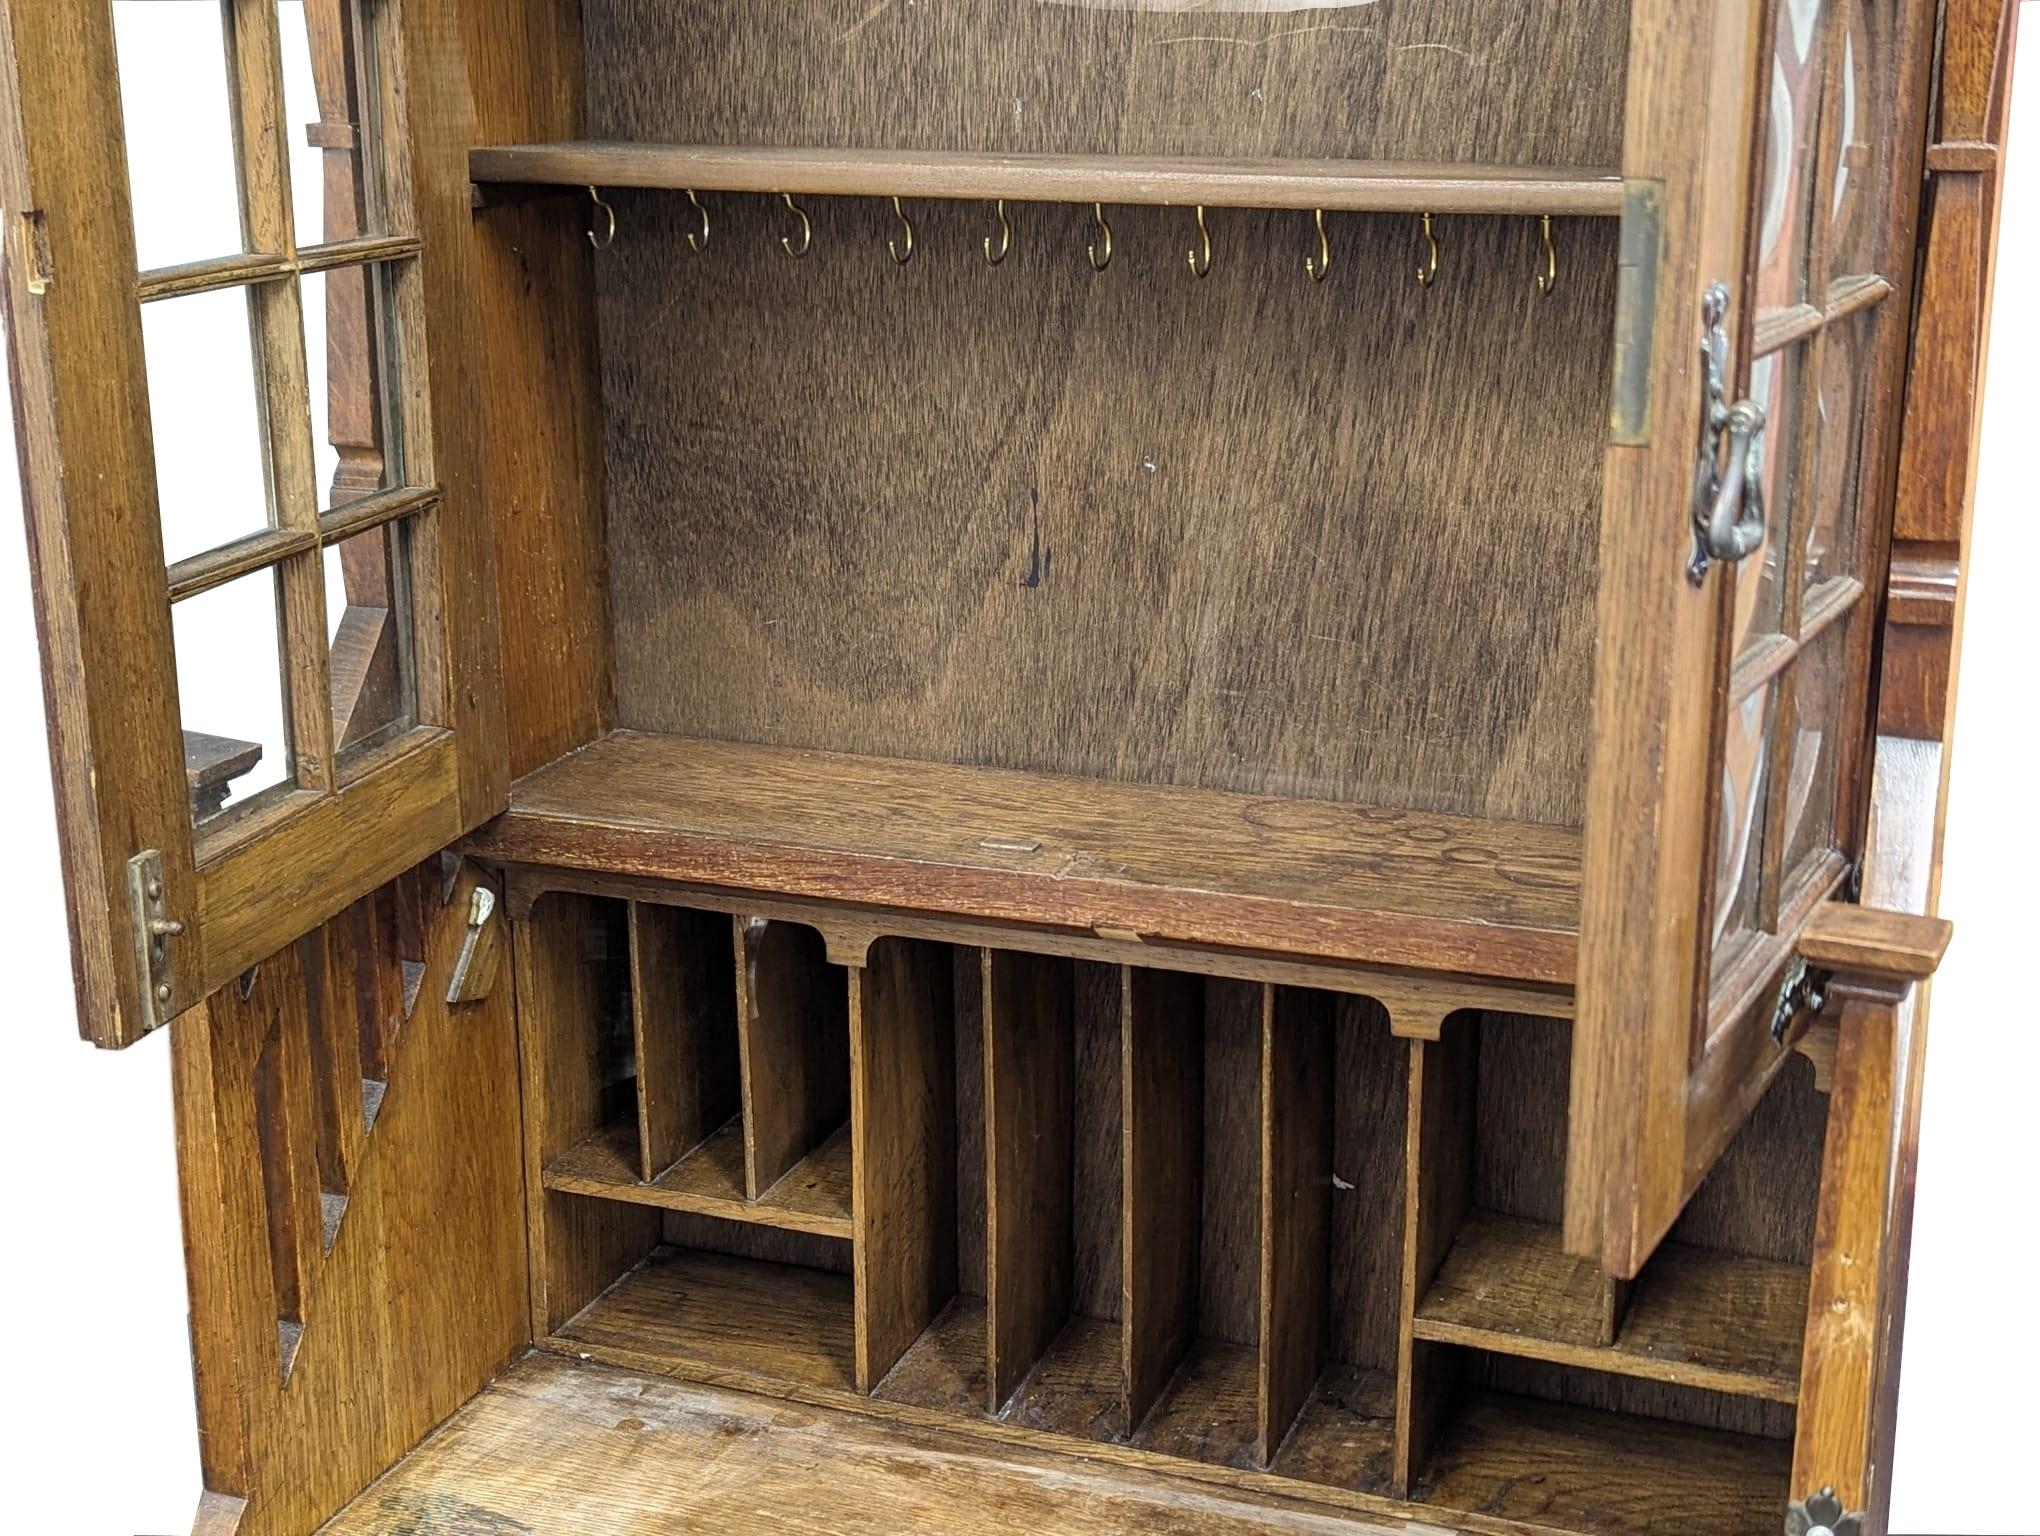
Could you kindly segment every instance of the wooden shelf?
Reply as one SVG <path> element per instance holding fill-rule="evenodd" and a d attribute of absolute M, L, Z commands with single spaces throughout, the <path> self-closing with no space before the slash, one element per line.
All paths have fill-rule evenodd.
<path fill-rule="evenodd" d="M 636 1129 L 627 1123 L 607 1127 L 549 1162 L 542 1177 L 549 1190 L 695 1213 L 735 1221 L 846 1239 L 851 1237 L 851 1149 L 846 1125 L 778 1180 L 755 1202 L 746 1199 L 742 1121 L 734 1118 L 649 1183 L 638 1178 Z"/>
<path fill-rule="evenodd" d="M 518 781 L 508 811 L 469 840 L 469 850 L 493 861 L 670 881 L 721 889 L 1274 954 L 1437 971 L 1569 986 L 1577 948 L 1579 838 L 1571 829 L 1313 801 L 1105 781 L 618 731 Z"/>
<path fill-rule="evenodd" d="M 581 1344 L 620 1358 L 658 1361 L 704 1379 L 770 1390 L 788 1382 L 849 1392 L 854 1390 L 854 1328 L 851 1277 L 843 1274 L 661 1246 L 554 1333 L 549 1346 L 573 1352 Z"/>
<path fill-rule="evenodd" d="M 473 148 L 469 172 L 475 183 L 656 188 L 732 192 L 1186 206 L 1194 205 L 1405 213 L 1619 216 L 1623 186 L 1615 170 L 1356 161 L 1246 160 L 681 145 L 578 141 Z"/>
<path fill-rule="evenodd" d="M 1171 1456 L 1248 1470 L 1255 1469 L 1258 1435 L 1258 1360 L 1256 1347 L 1199 1338 L 1131 1439 L 1134 1445 Z"/>
<path fill-rule="evenodd" d="M 1557 1227 L 1480 1213 L 1467 1221 L 1417 1310 L 1413 1330 L 1420 1339 L 1785 1403 L 1796 1403 L 1809 1274 L 1804 1267 L 1668 1243 L 1662 1246 L 1637 1281 L 1612 1345 L 1601 1344 L 1603 1281 L 1595 1264 L 1565 1254 Z"/>
<path fill-rule="evenodd" d="M 1449 1422 L 1412 1496 L 1448 1510 L 1467 1510 L 1544 1529 L 1599 1532 L 1606 1536 L 1670 1536 L 1704 1531 L 1713 1536 L 1766 1536 L 1776 1532 L 1787 1500 L 1792 1446 L 1787 1442 L 1483 1391 L 1469 1398 Z"/>

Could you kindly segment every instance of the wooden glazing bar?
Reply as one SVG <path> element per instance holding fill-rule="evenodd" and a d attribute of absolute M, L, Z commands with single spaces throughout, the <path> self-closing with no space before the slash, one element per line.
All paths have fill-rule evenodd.
<path fill-rule="evenodd" d="M 983 973 L 984 1109 L 986 1156 L 986 1330 L 988 1411 L 999 1411 L 1071 1315 L 1073 1290 L 1074 976 L 1068 961 L 1008 951 L 986 951 Z"/>
<path fill-rule="evenodd" d="M 417 237 L 408 235 L 369 235 L 305 247 L 298 251 L 295 264 L 299 273 L 310 274 L 346 266 L 398 260 L 419 255 L 423 245 Z"/>
<path fill-rule="evenodd" d="M 180 561 L 168 568 L 169 599 L 174 603 L 202 594 L 235 579 L 315 548 L 317 536 L 298 529 L 271 528 Z"/>
<path fill-rule="evenodd" d="M 1449 1018 L 1439 1040 L 1411 1042 L 1405 1168 L 1405 1210 L 1396 1399 L 1395 1451 L 1390 1475 L 1397 1494 L 1406 1494 L 1419 1476 L 1458 1389 L 1461 1356 L 1449 1347 L 1417 1339 L 1414 1327 L 1416 1308 L 1438 1272 L 1467 1215 L 1471 1197 L 1477 1036 L 1472 1020 Z"/>
<path fill-rule="evenodd" d="M 474 148 L 469 173 L 479 183 L 533 183 L 828 196 L 885 196 L 1138 205 L 1194 205 L 1416 213 L 1617 216 L 1621 207 L 1621 182 L 1613 170 L 1351 161 L 1258 161 L 1088 155 L 1003 155 L 960 152 L 663 145 L 589 141 Z"/>
<path fill-rule="evenodd" d="M 885 938 L 873 945 L 865 965 L 852 971 L 850 1024 L 856 1384 L 868 1394 L 929 1325 L 957 1290 L 958 1266 L 954 977 L 949 946 Z"/>
<path fill-rule="evenodd" d="M 1863 584 L 1853 576 L 1831 578 L 1807 594 L 1799 616 L 1799 639 L 1776 633 L 1751 644 L 1737 661 L 1729 681 L 1730 702 L 1738 702 L 1784 671 L 1810 642 L 1853 607 L 1864 591 Z"/>
<path fill-rule="evenodd" d="M 1268 1466 L 1312 1392 L 1325 1356 L 1331 1235 L 1332 1071 L 1331 998 L 1319 993 L 1268 987 L 1261 1049 L 1260 1265 L 1257 1409 L 1259 1463 Z"/>
<path fill-rule="evenodd" d="M 321 514 L 318 524 L 321 542 L 332 544 L 397 520 L 432 509 L 440 503 L 440 492 L 437 486 L 402 486 L 361 497 Z"/>
<path fill-rule="evenodd" d="M 1836 277 L 1828 289 L 1825 302 L 1825 321 L 1831 324 L 1882 302 L 1893 292 L 1892 284 L 1884 277 L 1874 274 L 1851 274 Z"/>
<path fill-rule="evenodd" d="M 1202 983 L 1191 974 L 1124 967 L 1121 1068 L 1123 1162 L 1121 1331 L 1126 1420 L 1130 1430 L 1138 1427 L 1189 1350 L 1197 1329 L 1203 1074 Z"/>
<path fill-rule="evenodd" d="M 849 1108 L 848 986 L 843 969 L 829 965 L 821 935 L 805 926 L 739 917 L 733 923 L 737 975 L 738 1025 L 748 1196 L 755 1201 L 845 1121 Z"/>
<path fill-rule="evenodd" d="M 1816 334 L 1826 322 L 1821 309 L 1811 304 L 1801 303 L 1783 309 L 1766 311 L 1755 318 L 1752 334 L 1752 356 L 1759 358 Z"/>
<path fill-rule="evenodd" d="M 288 255 L 252 254 L 212 258 L 144 271 L 136 280 L 136 294 L 143 303 L 281 280 L 297 270 L 297 265 Z"/>
<path fill-rule="evenodd" d="M 637 1148 L 640 1178 L 651 1182 L 737 1114 L 740 1108 L 735 983 L 726 920 L 718 914 L 633 902 L 628 907 L 632 1016 L 636 1055 Z"/>

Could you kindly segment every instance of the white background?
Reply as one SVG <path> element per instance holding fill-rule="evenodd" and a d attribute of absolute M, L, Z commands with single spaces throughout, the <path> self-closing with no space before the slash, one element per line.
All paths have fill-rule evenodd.
<path fill-rule="evenodd" d="M 2031 1475 L 2040 1364 L 2040 1252 L 2034 1126 L 2040 1119 L 2040 1029 L 2035 1027 L 2032 780 L 2040 627 L 2031 586 L 2040 558 L 2040 294 L 2040 24 L 2040 2 L 2025 0 L 2028 46 L 2014 93 L 1991 361 L 1969 583 L 1942 906 L 1958 934 L 1934 992 L 1896 1470 L 1894 1530 L 1913 1536 L 2010 1536 L 2040 1529 Z M 6 879 L 0 881 L 0 985 L 11 1018 L 0 1047 L 9 1093 L 0 1121 L 0 1315 L 6 1318 L 14 1421 L 7 1429 L 10 1529 L 104 1536 L 189 1530 L 199 1485 L 165 1039 L 151 1039 L 121 1054 L 99 1053 L 77 1041 L 26 561 L 14 476 L 0 471 L 0 719 L 10 723 L 9 751 L 0 760 L 0 802 L 9 807 Z M 201 442 L 236 374 L 209 383 L 195 370 L 175 403 Z M 213 676 L 238 677 L 216 703 L 257 717 L 244 647 L 238 674 L 222 660 Z M 159 68 L 182 97 L 199 92 L 203 76 Z M 300 229 L 317 208 L 313 186 L 299 177 Z M 291 121 L 304 121 L 309 81 L 294 83 Z M 159 17 L 205 7 L 125 5 Z"/>

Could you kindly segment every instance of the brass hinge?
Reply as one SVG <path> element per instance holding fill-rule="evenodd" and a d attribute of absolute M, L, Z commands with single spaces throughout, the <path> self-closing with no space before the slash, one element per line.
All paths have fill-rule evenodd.
<path fill-rule="evenodd" d="M 22 264 L 27 292 L 38 297 L 46 294 L 53 280 L 53 262 L 43 213 L 38 210 L 22 210 L 17 228 L 19 241 L 18 254 Z"/>
<path fill-rule="evenodd" d="M 175 976 L 169 940 L 184 935 L 184 923 L 169 917 L 160 852 L 148 849 L 129 859 L 128 874 L 134 945 L 142 996 L 141 1028 L 145 1032 L 155 1030 L 168 1020 L 168 1009 L 176 994 Z"/>
<path fill-rule="evenodd" d="M 1863 1536 L 1867 1525 L 1861 1512 L 1846 1512 L 1832 1487 L 1823 1487 L 1819 1492 L 1803 1502 L 1795 1501 L 1789 1504 L 1785 1529 L 1787 1536 Z"/>
<path fill-rule="evenodd" d="M 1625 184 L 1619 242 L 1610 417 L 1610 441 L 1618 446 L 1647 446 L 1651 440 L 1651 385 L 1662 229 L 1662 184 L 1653 181 L 1631 180 Z"/>

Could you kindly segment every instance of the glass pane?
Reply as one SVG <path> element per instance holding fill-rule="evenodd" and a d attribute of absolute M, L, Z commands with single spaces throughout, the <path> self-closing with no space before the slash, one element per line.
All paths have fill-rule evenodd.
<path fill-rule="evenodd" d="M 1805 583 L 1808 589 L 1836 576 L 1854 573 L 1855 510 L 1864 419 L 1868 394 L 1862 373 L 1868 361 L 1871 315 L 1864 314 L 1833 324 L 1822 339 L 1814 451 L 1814 475 L 1805 523 L 1806 554 Z"/>
<path fill-rule="evenodd" d="M 376 157 L 368 63 L 360 6 L 356 0 L 279 0 L 278 11 L 296 237 L 300 248 L 384 231 L 379 198 L 373 194 L 370 180 Z"/>
<path fill-rule="evenodd" d="M 141 309 L 150 414 L 166 562 L 174 562 L 271 526 L 269 486 L 247 289 L 232 289 L 144 304 Z"/>
<path fill-rule="evenodd" d="M 1765 788 L 1777 683 L 1772 681 L 1729 710 L 1725 730 L 1719 833 L 1714 880 L 1714 946 L 1716 967 L 1736 948 L 1734 939 L 1756 930 L 1760 905 Z"/>
<path fill-rule="evenodd" d="M 340 762 L 405 730 L 416 720 L 409 582 L 410 523 L 406 520 L 358 534 L 324 550 L 334 741 Z"/>
<path fill-rule="evenodd" d="M 304 277 L 302 294 L 315 467 L 322 511 L 403 483 L 386 404 L 394 395 L 393 350 L 386 342 L 390 274 L 384 265 L 338 269 Z"/>
<path fill-rule="evenodd" d="M 1754 286 L 1758 311 L 1786 308 L 1805 299 L 1816 174 L 1817 131 L 1821 96 L 1821 42 L 1824 19 L 1822 0 L 1778 0 L 1762 163 L 1758 263 Z"/>
<path fill-rule="evenodd" d="M 1851 621 L 1844 619 L 1823 630 L 1796 659 L 1789 674 L 1796 704 L 1786 797 L 1784 829 L 1786 888 L 1806 862 L 1833 847 L 1836 808 L 1839 723 L 1846 672 L 1847 639 Z"/>
<path fill-rule="evenodd" d="M 202 825 L 247 804 L 264 791 L 295 779 L 284 698 L 276 571 L 264 569 L 178 603 L 172 610 L 177 682 L 185 745 L 187 781 L 195 823 Z"/>
<path fill-rule="evenodd" d="M 1739 656 L 1748 642 L 1777 632 L 1781 625 L 1784 570 L 1794 516 L 1796 453 L 1806 343 L 1799 343 L 1756 360 L 1751 366 L 1750 395 L 1766 412 L 1761 478 L 1767 524 L 1766 540 L 1758 551 L 1734 567 L 1735 605 L 1732 655 Z"/>
<path fill-rule="evenodd" d="M 223 4 L 218 0 L 114 0 L 113 11 L 121 100 L 139 270 L 240 253 L 243 242 Z"/>
<path fill-rule="evenodd" d="M 1885 139 L 1884 105 L 1893 84 L 1891 76 L 1893 19 L 1890 0 L 1846 0 L 1846 31 L 1837 31 L 1837 41 L 1843 50 L 1841 90 L 1837 108 L 1842 118 L 1834 142 L 1833 188 L 1829 209 L 1832 231 L 1831 273 L 1840 276 L 1879 271 L 1876 210 L 1882 183 L 1879 173 L 1893 147 Z"/>

